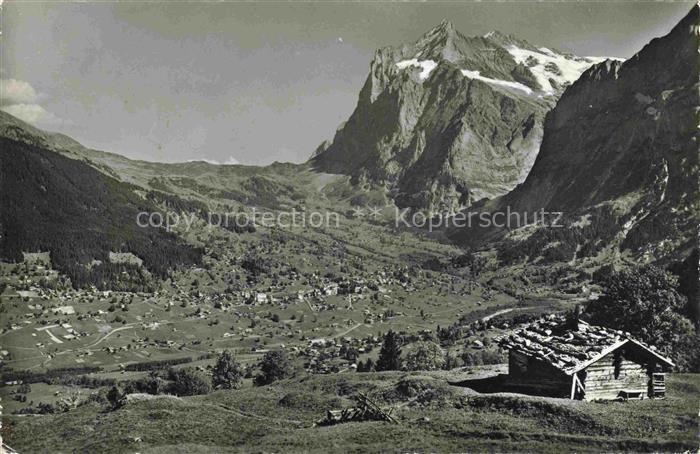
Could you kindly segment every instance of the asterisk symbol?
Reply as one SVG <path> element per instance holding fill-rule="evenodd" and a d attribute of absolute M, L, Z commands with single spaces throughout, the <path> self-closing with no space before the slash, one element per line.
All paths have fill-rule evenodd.
<path fill-rule="evenodd" d="M 354 207 L 353 210 L 353 217 L 361 217 L 365 216 L 364 208 L 360 207 Z"/>
<path fill-rule="evenodd" d="M 381 209 L 380 207 L 372 206 L 373 207 L 368 207 L 369 212 L 369 216 L 370 216 L 374 219 L 375 219 L 381 216 Z"/>

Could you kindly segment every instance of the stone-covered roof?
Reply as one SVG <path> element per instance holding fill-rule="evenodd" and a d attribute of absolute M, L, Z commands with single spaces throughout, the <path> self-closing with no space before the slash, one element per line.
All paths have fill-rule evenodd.
<path fill-rule="evenodd" d="M 498 343 L 502 348 L 515 351 L 543 361 L 569 375 L 587 367 L 609 353 L 629 342 L 633 343 L 657 358 L 659 362 L 664 363 L 668 366 L 673 366 L 672 362 L 658 353 L 655 348 L 645 344 L 631 337 L 630 333 L 603 327 L 591 325 L 579 319 L 577 327 L 568 327 L 564 316 L 551 315 L 536 321 L 525 324 L 514 330 L 509 334 L 499 338 Z"/>

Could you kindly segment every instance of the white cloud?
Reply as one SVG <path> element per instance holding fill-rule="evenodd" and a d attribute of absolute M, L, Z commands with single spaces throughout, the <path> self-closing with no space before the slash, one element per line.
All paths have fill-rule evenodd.
<path fill-rule="evenodd" d="M 188 162 L 203 162 L 208 163 L 214 165 L 239 165 L 240 163 L 235 157 L 231 156 L 225 161 L 220 161 L 206 158 L 192 159 L 185 161 Z"/>
<path fill-rule="evenodd" d="M 0 79 L 0 104 L 4 106 L 6 105 L 23 104 L 31 104 L 36 102 L 38 96 L 34 88 L 28 83 L 24 81 L 13 79 Z"/>
<path fill-rule="evenodd" d="M 54 125 L 63 123 L 62 120 L 38 104 L 39 96 L 34 88 L 27 82 L 14 79 L 0 79 L 0 109 L 22 120 L 33 124 Z"/>
<path fill-rule="evenodd" d="M 47 111 L 39 105 L 35 104 L 14 104 L 12 105 L 3 105 L 0 109 L 26 122 L 33 124 L 38 124 L 40 123 L 48 125 L 58 124 L 62 123 L 60 119 L 50 112 Z"/>

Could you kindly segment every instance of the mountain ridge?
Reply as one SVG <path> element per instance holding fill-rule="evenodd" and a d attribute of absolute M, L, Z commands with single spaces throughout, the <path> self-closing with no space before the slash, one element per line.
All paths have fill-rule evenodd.
<path fill-rule="evenodd" d="M 502 195 L 524 180 L 538 152 L 544 117 L 567 82 L 596 60 L 558 54 L 547 48 L 537 48 L 522 40 L 495 32 L 489 36 L 467 37 L 455 29 L 449 21 L 443 21 L 410 45 L 380 48 L 376 51 L 366 80 L 360 92 L 356 109 L 347 121 L 339 127 L 333 140 L 319 146 L 310 160 L 314 167 L 325 172 L 351 175 L 355 183 L 384 185 L 399 206 L 438 212 L 453 212 L 478 200 Z"/>
<path fill-rule="evenodd" d="M 506 238 L 501 248 L 508 259 L 536 259 L 544 250 L 559 261 L 579 260 L 609 254 L 617 261 L 626 254 L 643 261 L 665 260 L 684 256 L 697 245 L 698 195 L 698 79 L 700 65 L 697 58 L 699 9 L 696 5 L 667 35 L 653 40 L 626 62 L 607 61 L 592 66 L 562 95 L 556 106 L 546 117 L 542 146 L 528 177 L 510 193 L 487 203 L 480 209 L 494 213 L 509 210 L 520 213 L 533 213 L 542 209 L 563 212 L 567 229 L 541 229 L 524 240 L 514 240 L 514 233 L 501 232 Z M 453 229 L 450 236 L 459 242 L 474 243 L 496 234 L 493 228 L 485 231 Z"/>

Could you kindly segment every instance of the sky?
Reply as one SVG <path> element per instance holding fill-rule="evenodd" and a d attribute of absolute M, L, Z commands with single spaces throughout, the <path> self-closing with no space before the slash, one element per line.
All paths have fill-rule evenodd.
<path fill-rule="evenodd" d="M 420 2 L 289 3 L 277 2 L 149 3 L 145 2 L 5 2 L 2 6 L 0 48 L 0 108 L 44 129 L 62 132 L 90 147 L 150 161 L 177 162 L 191 160 L 262 165 L 277 161 L 304 162 L 323 140 L 332 138 L 338 126 L 352 113 L 376 48 L 413 42 L 446 17 L 466 36 L 482 35 L 491 30 L 512 34 L 539 46 L 553 47 L 579 55 L 630 57 L 652 38 L 666 34 L 690 9 L 693 2 L 512 2 L 428 1 Z"/>

